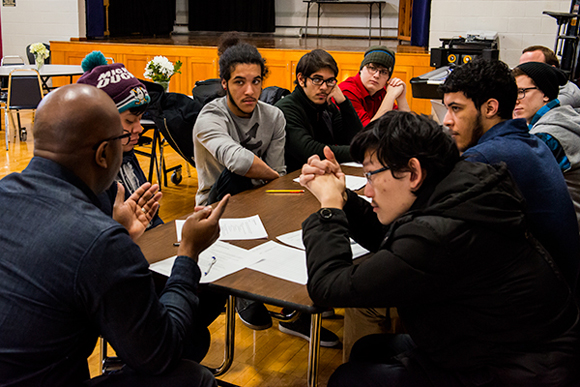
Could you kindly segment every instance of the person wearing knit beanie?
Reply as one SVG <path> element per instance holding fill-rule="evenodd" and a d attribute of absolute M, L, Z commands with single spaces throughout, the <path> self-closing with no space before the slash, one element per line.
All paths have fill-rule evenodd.
<path fill-rule="evenodd" d="M 575 208 L 576 216 L 580 231 L 580 115 L 571 105 L 561 105 L 558 98 L 559 86 L 567 83 L 567 78 L 561 70 L 542 62 L 527 62 L 519 65 L 512 71 L 518 87 L 518 97 L 514 111 L 514 118 L 525 118 L 530 131 L 547 145 L 557 162 L 563 175 Z"/>
<path fill-rule="evenodd" d="M 100 51 L 94 51 L 85 57 L 81 64 L 82 67 L 85 72 L 76 83 L 88 84 L 96 87 L 107 93 L 114 101 L 120 114 L 124 130 L 131 133 L 130 142 L 123 147 L 124 152 L 130 151 L 136 145 L 143 130 L 140 124 L 141 117 L 146 110 L 151 99 L 144 85 L 120 63 L 108 64 L 106 59 Z"/>
<path fill-rule="evenodd" d="M 549 104 L 549 109 L 560 105 L 558 98 L 559 86 L 564 85 L 567 81 L 567 77 L 561 70 L 542 62 L 528 62 L 520 64 L 512 71 L 518 87 L 518 95 L 516 105 L 514 111 L 514 118 L 522 118 L 526 119 L 527 123 L 531 124 L 537 112 L 545 106 Z"/>
<path fill-rule="evenodd" d="M 556 68 L 560 68 L 560 62 L 555 52 L 551 49 L 545 46 L 537 45 L 533 45 L 525 48 L 524 49 L 518 63 L 522 64 L 528 62 L 542 62 L 547 64 Z M 562 106 L 569 105 L 573 108 L 576 109 L 580 108 L 580 89 L 573 81 L 568 81 L 559 88 L 558 100 Z"/>
<path fill-rule="evenodd" d="M 389 72 L 389 78 L 393 71 L 395 63 L 395 55 L 393 51 L 389 49 L 384 46 L 373 46 L 365 51 L 363 62 L 362 60 L 359 70 L 362 70 L 363 67 L 369 64 L 373 64 L 381 66 Z"/>
<path fill-rule="evenodd" d="M 157 203 L 161 197 L 158 184 L 152 185 L 148 182 L 133 150 L 134 146 L 138 143 L 140 136 L 143 131 L 140 121 L 148 106 L 151 99 L 144 85 L 120 63 L 109 64 L 101 51 L 93 51 L 84 58 L 81 65 L 85 72 L 76 83 L 92 85 L 108 94 L 113 100 L 119 112 L 122 125 L 125 133 L 132 134 L 127 141 L 123 140 L 123 162 L 115 180 L 123 187 L 121 189 L 116 182 L 104 193 L 99 196 L 102 210 L 117 219 L 115 212 L 123 202 L 117 194 L 123 188 L 125 204 L 130 204 L 132 195 L 138 191 L 142 193 L 142 198 L 147 197 L 155 198 Z M 148 229 L 164 223 L 156 213 L 150 223 L 144 226 Z"/>
<path fill-rule="evenodd" d="M 392 78 L 395 61 L 395 55 L 393 51 L 384 46 L 374 46 L 366 50 L 357 75 L 349 78 L 338 85 L 352 103 L 363 125 L 366 126 L 369 122 L 379 118 L 388 111 L 396 109 L 404 111 L 410 111 L 406 96 L 406 85 L 400 78 Z"/>

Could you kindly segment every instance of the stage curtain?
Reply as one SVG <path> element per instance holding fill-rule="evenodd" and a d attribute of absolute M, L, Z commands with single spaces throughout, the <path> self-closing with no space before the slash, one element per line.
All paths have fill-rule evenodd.
<path fill-rule="evenodd" d="M 252 32 L 275 32 L 275 0 L 215 0 L 211 1 L 203 0 L 189 0 L 189 31 L 229 31 Z"/>
<path fill-rule="evenodd" d="M 176 7 L 175 0 L 110 0 L 109 11 L 109 30 L 111 36 L 120 36 L 141 35 L 146 36 L 163 35 L 167 35 L 173 31 L 176 11 Z"/>
<path fill-rule="evenodd" d="M 413 0 L 412 16 L 411 45 L 414 46 L 428 47 L 429 43 L 429 33 L 431 0 Z"/>

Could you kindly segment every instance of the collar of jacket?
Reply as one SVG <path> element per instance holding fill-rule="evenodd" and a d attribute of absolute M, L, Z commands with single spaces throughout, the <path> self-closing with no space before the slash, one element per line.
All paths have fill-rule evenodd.
<path fill-rule="evenodd" d="M 328 105 L 327 101 L 323 104 L 316 104 L 310 100 L 303 90 L 302 86 L 298 85 L 295 88 L 294 92 L 297 94 L 299 99 L 304 103 L 302 104 L 307 106 L 311 109 L 317 113 L 319 113 L 327 109 Z"/>
<path fill-rule="evenodd" d="M 529 129 L 533 129 L 532 128 L 539 120 L 539 119 L 549 111 L 554 108 L 560 106 L 560 102 L 557 98 L 549 102 L 537 111 L 532 118 L 530 124 L 528 124 Z"/>

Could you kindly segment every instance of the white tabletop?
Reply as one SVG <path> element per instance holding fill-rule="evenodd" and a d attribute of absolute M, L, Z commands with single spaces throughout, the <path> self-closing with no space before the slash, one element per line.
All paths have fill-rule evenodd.
<path fill-rule="evenodd" d="M 82 75 L 84 72 L 80 65 L 59 65 L 45 64 L 39 72 L 41 76 L 45 77 L 62 76 L 67 76 Z M 36 65 L 18 65 L 14 66 L 8 65 L 0 66 L 0 76 L 8 76 L 12 70 L 17 69 L 36 69 Z M 34 72 L 29 72 L 19 71 L 12 74 L 15 76 L 25 76 L 34 75 Z"/>

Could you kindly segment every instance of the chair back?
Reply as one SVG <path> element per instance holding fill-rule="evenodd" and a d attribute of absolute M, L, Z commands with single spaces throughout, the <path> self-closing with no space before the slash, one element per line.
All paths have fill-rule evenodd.
<path fill-rule="evenodd" d="M 30 65 L 34 65 L 35 63 L 35 55 L 30 52 L 30 48 L 31 44 L 29 44 L 26 48 L 27 57 Z M 49 57 L 44 60 L 44 63 L 47 64 L 51 64 L 51 57 L 49 54 Z M 43 43 L 43 44 L 47 49 L 50 53 L 50 45 L 46 43 Z"/>
<path fill-rule="evenodd" d="M 0 59 L 0 66 L 14 66 L 25 65 L 23 58 L 17 55 L 6 55 Z M 0 99 L 4 102 L 6 98 L 5 92 L 8 86 L 8 80 L 5 76 L 0 79 L 0 87 L 3 91 L 2 95 Z"/>
<path fill-rule="evenodd" d="M 38 71 L 31 69 L 15 69 L 10 72 L 8 80 L 8 93 L 6 105 L 10 109 L 36 109 L 43 97 L 43 92 L 41 79 Z M 26 72 L 31 74 L 30 76 L 26 75 L 25 76 L 15 75 L 18 72 Z"/>
<path fill-rule="evenodd" d="M 7 66 L 24 65 L 25 63 L 23 58 L 18 55 L 5 55 L 0 61 L 0 66 Z"/>

